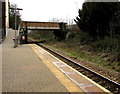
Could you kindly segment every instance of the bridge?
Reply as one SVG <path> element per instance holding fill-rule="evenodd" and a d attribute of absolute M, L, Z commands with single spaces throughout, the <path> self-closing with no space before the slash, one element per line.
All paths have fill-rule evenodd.
<path fill-rule="evenodd" d="M 58 32 L 66 30 L 67 24 L 68 23 L 60 22 L 41 22 L 27 21 L 21 21 L 20 24 L 20 33 L 24 34 L 25 38 L 25 43 L 29 42 L 28 41 L 28 30 L 42 30 L 45 31 L 43 30 Z"/>
<path fill-rule="evenodd" d="M 58 22 L 37 22 L 27 21 L 23 21 L 20 23 L 20 27 L 23 28 L 27 28 L 27 30 L 64 30 L 66 28 L 66 24 L 68 23 Z"/>

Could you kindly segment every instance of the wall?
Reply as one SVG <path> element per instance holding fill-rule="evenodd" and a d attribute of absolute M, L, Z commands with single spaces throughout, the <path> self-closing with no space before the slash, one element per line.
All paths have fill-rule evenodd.
<path fill-rule="evenodd" d="M 6 8 L 5 6 L 6 6 L 5 2 L 6 1 L 2 2 L 2 40 L 6 35 L 6 10 L 5 12 Z"/>
<path fill-rule="evenodd" d="M 0 0 L 0 44 L 2 40 L 1 41 L 2 37 L 2 2 Z"/>

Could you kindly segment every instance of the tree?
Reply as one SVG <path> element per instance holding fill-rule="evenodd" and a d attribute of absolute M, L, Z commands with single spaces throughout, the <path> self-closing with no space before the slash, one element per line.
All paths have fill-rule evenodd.
<path fill-rule="evenodd" d="M 17 8 L 17 5 L 15 4 L 11 4 L 10 7 L 11 8 L 13 9 L 10 9 L 9 14 L 9 24 L 10 26 L 9 27 L 13 29 L 15 29 L 15 9 L 14 11 L 15 5 Z M 21 16 L 19 12 L 20 11 L 16 11 L 16 15 L 17 21 L 16 29 L 18 29 L 19 24 L 21 20 L 20 16 Z"/>
<path fill-rule="evenodd" d="M 81 10 L 79 9 L 78 13 L 79 13 L 78 17 L 76 17 L 75 21 L 79 27 L 81 29 L 85 32 L 86 32 L 90 33 L 88 34 L 95 38 L 99 37 L 100 38 L 110 34 L 110 29 L 109 31 L 110 27 L 109 26 L 111 19 L 115 17 L 117 12 L 119 9 L 119 5 L 120 3 L 116 2 L 85 2 L 83 5 Z"/>
<path fill-rule="evenodd" d="M 52 18 L 52 19 L 48 21 L 50 22 L 60 22 L 60 19 L 56 18 Z"/>

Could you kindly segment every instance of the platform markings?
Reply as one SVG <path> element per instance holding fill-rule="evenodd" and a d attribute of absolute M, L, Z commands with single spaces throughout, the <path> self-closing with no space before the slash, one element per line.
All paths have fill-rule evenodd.
<path fill-rule="evenodd" d="M 70 66 L 65 63 L 53 55 L 48 52 L 42 48 L 36 45 L 34 45 L 38 48 L 36 49 L 41 49 L 47 53 L 48 54 L 55 58 L 57 60 L 59 61 L 57 62 L 60 62 L 67 66 L 68 67 L 73 70 L 84 78 L 91 82 L 106 92 L 110 93 L 110 91 L 101 86 L 95 82 L 93 81 L 89 78 L 85 76 L 76 70 L 74 69 Z M 75 81 L 75 80 L 70 77 L 66 75 L 68 77 L 75 83 L 79 86 L 79 83 Z M 82 89 L 86 91 L 85 89 L 81 87 Z"/>
<path fill-rule="evenodd" d="M 43 50 L 50 55 L 60 62 L 62 63 L 68 67 L 73 70 L 84 78 L 91 82 L 106 92 L 110 93 L 110 91 L 106 89 L 92 80 L 84 75 L 73 68 L 62 61 L 56 57 L 45 50 L 43 48 L 39 47 L 39 48 Z M 71 78 L 70 76 L 69 78 Z"/>
<path fill-rule="evenodd" d="M 73 70 L 84 78 L 91 82 L 95 85 L 103 90 L 108 93 L 112 93 L 111 92 L 103 87 L 92 80 L 84 75 L 73 68 L 62 61 L 53 55 L 48 52 L 42 48 L 40 46 L 40 49 L 44 50 L 44 51 L 56 59 L 60 62 L 64 64 L 68 67 Z"/>
<path fill-rule="evenodd" d="M 71 79 L 69 79 L 61 72 L 59 72 L 61 71 L 57 69 L 52 63 L 53 62 L 51 62 L 45 58 L 45 57 L 41 55 L 35 47 L 37 46 L 33 44 L 31 45 L 30 43 L 30 45 L 36 53 L 46 65 L 53 73 L 56 77 L 63 85 L 69 92 L 80 92 L 84 94 L 83 90 L 82 90 L 72 82 L 69 80 Z M 43 49 L 42 48 L 42 50 L 43 50 Z"/>
<path fill-rule="evenodd" d="M 75 72 L 71 71 L 73 72 L 67 72 L 60 68 L 62 67 L 66 67 L 66 65 L 57 65 L 57 63 L 62 63 L 60 62 L 56 61 L 58 62 L 52 62 L 55 66 L 67 76 L 69 75 L 67 74 L 75 74 Z"/>

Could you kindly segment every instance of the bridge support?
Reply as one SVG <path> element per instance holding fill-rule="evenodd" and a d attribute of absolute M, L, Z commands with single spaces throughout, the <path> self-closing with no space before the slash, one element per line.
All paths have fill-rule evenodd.
<path fill-rule="evenodd" d="M 25 40 L 25 44 L 28 43 L 28 31 L 27 26 L 24 32 Z"/>

